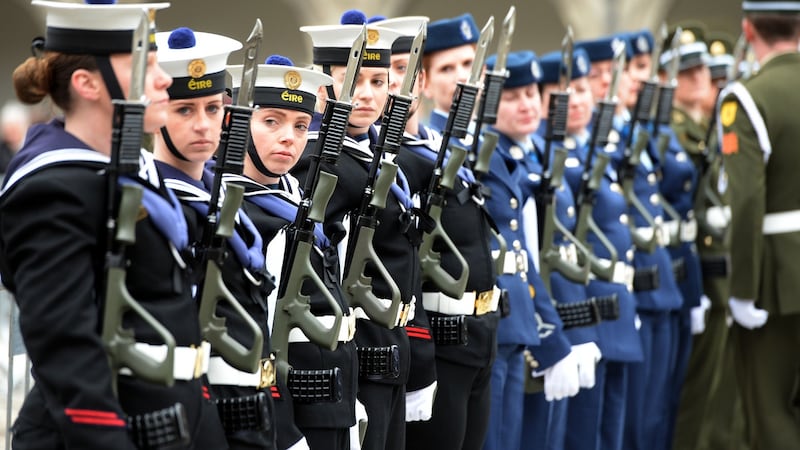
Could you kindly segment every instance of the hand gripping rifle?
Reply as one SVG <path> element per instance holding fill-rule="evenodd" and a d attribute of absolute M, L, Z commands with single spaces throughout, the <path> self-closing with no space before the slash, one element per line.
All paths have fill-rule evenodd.
<path fill-rule="evenodd" d="M 674 92 L 677 85 L 677 77 L 680 62 L 679 49 L 679 39 L 682 31 L 681 27 L 677 27 L 672 38 L 669 51 L 672 57 L 666 71 L 667 75 L 665 83 L 660 84 L 658 91 L 658 98 L 654 108 L 654 115 L 652 121 L 652 136 L 656 143 L 656 148 L 663 167 L 670 138 L 670 134 L 659 134 L 662 126 L 669 127 L 673 105 Z M 659 197 L 664 211 L 677 226 L 662 231 L 669 236 L 664 236 L 670 246 L 679 246 L 681 242 L 681 233 L 682 223 L 681 216 L 669 202 L 664 197 L 659 191 Z M 661 31 L 662 39 L 666 40 L 667 34 L 666 25 L 662 25 Z"/>
<path fill-rule="evenodd" d="M 340 153 L 352 107 L 351 99 L 361 64 L 366 42 L 366 26 L 352 44 L 341 92 L 338 99 L 328 98 L 314 151 L 310 158 L 310 167 L 294 222 L 289 228 L 287 235 L 287 251 L 284 258 L 282 282 L 279 288 L 272 331 L 272 349 L 275 354 L 277 372 L 282 379 L 289 380 L 290 368 L 288 362 L 288 338 L 292 328 L 299 328 L 313 342 L 322 347 L 333 350 L 337 347 L 343 312 L 339 305 L 312 266 L 310 258 L 314 243 L 314 231 L 317 224 L 323 222 L 327 205 L 334 191 L 338 176 L 322 170 L 322 163 L 335 166 Z M 326 300 L 334 314 L 334 322 L 327 328 L 310 312 L 310 297 L 302 293 L 302 287 L 308 279 Z"/>
<path fill-rule="evenodd" d="M 143 194 L 142 187 L 134 184 L 120 185 L 120 176 L 136 177 L 139 170 L 144 114 L 148 102 L 144 94 L 144 86 L 150 40 L 150 21 L 147 14 L 143 12 L 141 21 L 133 35 L 132 54 L 132 71 L 128 100 L 112 100 L 114 108 L 111 158 L 107 173 L 107 207 L 106 284 L 102 331 L 102 338 L 112 371 L 113 389 L 117 390 L 116 377 L 119 369 L 125 367 L 130 369 L 135 376 L 149 382 L 171 386 L 174 382 L 174 362 L 175 340 L 171 333 L 138 302 L 132 297 L 126 286 L 126 269 L 128 261 L 124 250 L 136 241 L 136 220 Z M 153 328 L 165 344 L 166 356 L 160 361 L 136 349 L 134 331 L 123 327 L 123 317 L 131 310 Z"/>
<path fill-rule="evenodd" d="M 467 134 L 477 96 L 480 89 L 479 80 L 485 60 L 487 47 L 493 36 L 495 19 L 491 16 L 480 33 L 470 76 L 466 83 L 457 83 L 447 121 L 442 133 L 442 139 L 424 201 L 425 213 L 432 219 L 433 225 L 432 229 L 424 233 L 419 252 L 424 278 L 433 281 L 442 292 L 453 298 L 462 298 L 469 276 L 469 269 L 466 260 L 447 234 L 441 222 L 442 209 L 445 205 L 445 193 L 453 188 L 457 172 L 465 160 L 466 152 L 462 147 L 450 146 L 450 137 L 464 138 Z M 452 277 L 441 265 L 441 255 L 433 250 L 433 246 L 437 239 L 441 241 L 456 258 L 461 268 L 459 278 Z M 449 149 L 451 156 L 444 163 Z M 477 131 L 473 143 L 479 139 Z"/>
<path fill-rule="evenodd" d="M 224 360 L 237 369 L 248 372 L 254 372 L 258 369 L 263 347 L 263 335 L 261 328 L 226 287 L 222 279 L 221 268 L 226 256 L 225 241 L 235 233 L 235 219 L 243 197 L 243 187 L 233 184 L 226 184 L 225 197 L 219 209 L 223 174 L 241 174 L 244 166 L 244 154 L 250 142 L 250 124 L 254 86 L 257 69 L 256 58 L 263 33 L 260 19 L 258 19 L 245 45 L 241 85 L 235 105 L 226 105 L 220 142 L 214 169 L 214 180 L 202 237 L 202 246 L 205 262 L 205 277 L 200 294 L 200 322 L 202 334 L 210 343 L 213 349 L 222 356 Z M 248 327 L 253 337 L 253 345 L 249 348 L 236 341 L 227 331 L 224 318 L 216 315 L 216 307 L 221 300 L 225 300 L 236 312 Z"/>
<path fill-rule="evenodd" d="M 555 190 L 562 183 L 564 166 L 567 155 L 566 151 L 558 151 L 553 158 L 552 147 L 553 141 L 563 141 L 566 135 L 573 53 L 573 33 L 570 26 L 562 42 L 562 59 L 560 67 L 560 91 L 550 94 L 544 154 L 542 163 L 542 174 L 541 183 L 536 193 L 537 216 L 540 244 L 540 276 L 550 292 L 550 271 L 555 269 L 571 280 L 584 283 L 589 279 L 590 265 L 578 266 L 562 258 L 560 252 L 554 248 L 554 236 L 556 228 L 575 243 L 577 239 L 555 218 Z M 582 247 L 581 252 L 587 251 Z"/>
<path fill-rule="evenodd" d="M 631 230 L 632 239 L 636 247 L 647 252 L 652 252 L 658 245 L 660 230 L 653 217 L 637 197 L 633 188 L 636 169 L 640 162 L 640 154 L 648 146 L 649 134 L 646 129 L 658 85 L 657 64 L 663 42 L 656 40 L 652 54 L 653 67 L 650 79 L 644 82 L 638 96 L 631 118 L 630 129 L 625 142 L 623 160 L 620 165 L 619 174 L 624 194 L 628 204 L 637 210 L 648 224 L 652 232 L 643 234 L 638 231 L 634 220 L 629 220 L 629 226 Z M 634 144 L 633 137 L 634 133 L 638 133 Z"/>
<path fill-rule="evenodd" d="M 397 175 L 398 167 L 394 162 L 382 160 L 384 152 L 395 155 L 400 148 L 412 100 L 411 93 L 420 64 L 419 60 L 425 35 L 424 28 L 417 35 L 412 43 L 409 61 L 409 70 L 405 77 L 399 94 L 390 94 L 383 113 L 378 141 L 368 171 L 367 181 L 362 194 L 362 199 L 352 229 L 354 234 L 349 240 L 345 268 L 344 286 L 352 307 L 360 307 L 371 320 L 391 329 L 396 325 L 402 301 L 400 290 L 391 275 L 381 261 L 374 248 L 373 239 L 378 222 L 377 216 L 379 211 L 385 207 L 388 192 Z M 364 274 L 368 264 L 373 266 L 390 290 L 390 297 L 388 305 L 373 293 L 371 277 Z"/>
<path fill-rule="evenodd" d="M 592 273 L 605 280 L 613 279 L 614 269 L 619 255 L 614 246 L 597 225 L 592 217 L 596 191 L 600 185 L 609 160 L 608 154 L 598 153 L 594 162 L 596 149 L 603 148 L 610 142 L 608 137 L 613 125 L 613 119 L 618 102 L 617 93 L 620 78 L 625 66 L 625 43 L 620 41 L 614 49 L 614 54 L 612 62 L 612 78 L 609 89 L 604 99 L 597 102 L 596 109 L 596 114 L 579 188 L 576 194 L 576 205 L 578 209 L 578 216 L 576 225 L 575 236 L 588 247 L 587 234 L 590 229 L 609 253 L 610 264 L 604 264 L 595 258 L 590 259 Z"/>

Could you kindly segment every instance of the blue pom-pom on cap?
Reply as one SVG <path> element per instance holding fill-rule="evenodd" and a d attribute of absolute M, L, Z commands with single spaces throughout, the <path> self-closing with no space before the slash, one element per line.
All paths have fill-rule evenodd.
<path fill-rule="evenodd" d="M 95 4 L 102 5 L 111 4 L 115 4 L 117 0 L 84 0 L 86 4 Z"/>
<path fill-rule="evenodd" d="M 265 60 L 265 64 L 272 65 L 295 66 L 290 58 L 280 55 L 274 54 L 276 55 L 271 55 Z"/>
<path fill-rule="evenodd" d="M 367 17 L 363 12 L 359 10 L 353 9 L 344 12 L 341 17 L 340 23 L 343 25 L 362 25 L 367 23 Z"/>
<path fill-rule="evenodd" d="M 182 49 L 191 48 L 196 45 L 196 41 L 194 33 L 190 28 L 185 27 L 181 27 L 172 31 L 168 39 L 168 45 L 170 49 Z"/>

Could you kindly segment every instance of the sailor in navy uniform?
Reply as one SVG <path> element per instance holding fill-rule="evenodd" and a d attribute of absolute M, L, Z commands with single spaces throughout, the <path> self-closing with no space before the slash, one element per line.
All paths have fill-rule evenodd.
<path fill-rule="evenodd" d="M 640 333 L 644 358 L 642 364 L 633 364 L 629 371 L 629 392 L 627 405 L 624 444 L 624 448 L 660 448 L 664 442 L 657 439 L 664 434 L 662 430 L 668 421 L 675 346 L 670 317 L 672 311 L 680 308 L 683 300 L 674 276 L 670 254 L 666 248 L 663 228 L 664 212 L 660 197 L 656 149 L 648 144 L 641 154 L 641 161 L 634 169 L 632 191 L 652 219 L 648 220 L 644 214 L 631 204 L 629 208 L 629 223 L 635 243 L 639 239 L 640 244 L 647 242 L 655 245 L 653 251 L 637 246 L 634 256 L 634 292 L 637 302 L 637 316 L 641 322 Z M 626 67 L 629 88 L 621 96 L 627 108 L 631 111 L 635 106 L 641 84 L 650 76 L 650 53 L 638 51 L 637 46 L 631 45 L 633 55 Z M 620 135 L 620 142 L 624 143 L 631 132 L 638 134 L 638 125 L 631 131 L 630 113 L 626 111 L 615 123 L 615 128 Z M 622 144 L 612 154 L 611 165 L 620 173 L 625 152 Z M 647 30 L 626 35 L 632 44 L 644 33 L 651 36 Z"/>
<path fill-rule="evenodd" d="M 441 331 L 432 324 L 434 335 L 440 335 L 436 343 L 437 393 L 430 421 L 411 421 L 407 422 L 407 449 L 480 449 L 484 441 L 489 420 L 489 408 L 491 368 L 496 350 L 496 333 L 499 316 L 497 310 L 500 292 L 495 286 L 495 266 L 491 251 L 491 221 L 485 208 L 475 175 L 466 167 L 461 167 L 453 190 L 447 190 L 442 216 L 443 227 L 467 263 L 469 275 L 464 296 L 460 299 L 448 297 L 432 280 L 423 284 L 423 305 L 431 321 L 441 325 Z M 441 141 L 439 134 L 419 123 L 416 104 L 408 120 L 403 145 L 396 161 L 407 174 L 412 193 L 423 196 L 429 187 Z M 407 69 L 411 41 L 421 25 L 425 26 L 427 18 L 409 17 L 376 22 L 380 26 L 401 30 L 408 35 L 395 41 L 392 48 L 392 70 L 390 74 L 390 90 L 399 88 Z M 454 277 L 462 270 L 456 257 L 449 247 L 437 244 L 434 249 L 442 255 L 442 266 Z M 446 329 L 454 329 L 464 322 L 467 333 L 449 334 Z M 419 76 L 414 92 L 419 90 L 425 79 L 425 74 Z M 435 34 L 434 42 L 440 41 Z"/>
<path fill-rule="evenodd" d="M 194 271 L 198 295 L 202 292 L 205 281 L 204 250 L 201 245 L 215 175 L 205 165 L 218 148 L 224 112 L 225 66 L 230 53 L 241 48 L 241 43 L 224 36 L 194 31 L 188 28 L 179 28 L 171 32 L 157 33 L 160 64 L 173 78 L 167 124 L 158 131 L 154 143 L 154 155 L 166 185 L 174 191 L 182 203 L 189 227 L 190 242 L 195 246 Z M 212 347 L 208 378 L 217 401 L 231 448 L 275 448 L 276 427 L 270 390 L 274 384 L 274 378 L 266 384 L 259 369 L 252 373 L 240 370 L 228 363 L 222 354 Z M 222 281 L 234 297 L 260 327 L 263 337 L 261 358 L 270 365 L 270 346 L 266 298 L 273 286 L 265 267 L 261 235 L 246 215 L 240 210 L 234 235 L 227 242 L 227 255 L 221 267 Z M 224 318 L 231 337 L 247 349 L 255 345 L 245 320 L 225 301 L 218 304 L 218 314 Z M 254 417 L 253 423 L 244 423 L 240 417 Z"/>
<path fill-rule="evenodd" d="M 253 103 L 259 107 L 253 114 L 251 133 L 253 145 L 248 148 L 243 176 L 231 175 L 225 177 L 226 182 L 234 182 L 245 186 L 245 200 L 243 208 L 252 219 L 264 240 L 268 271 L 276 276 L 276 285 L 280 285 L 283 266 L 286 241 L 285 227 L 294 222 L 302 193 L 298 182 L 288 171 L 300 157 L 307 141 L 307 132 L 313 115 L 318 89 L 334 82 L 330 77 L 317 71 L 294 67 L 289 58 L 273 55 L 258 67 Z M 291 330 L 289 337 L 288 360 L 294 370 L 338 370 L 341 386 L 334 386 L 318 399 L 293 390 L 294 420 L 311 448 L 350 449 L 349 430 L 355 423 L 355 408 L 357 384 L 357 354 L 354 340 L 355 320 L 340 289 L 337 249 L 324 234 L 321 225 L 317 225 L 314 251 L 311 255 L 311 264 L 344 314 L 336 349 L 332 351 L 312 343 L 300 329 Z M 309 292 L 312 313 L 323 323 L 332 322 L 334 311 L 321 291 L 314 289 Z M 236 94 L 242 66 L 230 66 Z M 278 290 L 269 296 L 270 311 L 274 311 Z"/>
<path fill-rule="evenodd" d="M 400 291 L 403 306 L 393 329 L 388 329 L 374 322 L 358 307 L 355 311 L 357 322 L 355 339 L 360 352 L 386 352 L 388 348 L 399 360 L 396 372 L 384 374 L 360 371 L 358 400 L 364 404 L 368 417 L 368 424 L 363 446 L 367 449 L 405 449 L 405 416 L 406 384 L 409 380 L 409 367 L 413 363 L 414 381 L 408 387 L 408 391 L 416 391 L 431 385 L 435 380 L 434 349 L 424 311 L 419 307 L 415 318 L 412 314 L 414 303 L 421 293 L 420 266 L 417 250 L 420 236 L 413 211 L 414 207 L 405 175 L 401 170 L 389 193 L 385 208 L 378 213 L 378 224 L 373 242 L 376 253 L 393 278 Z M 336 166 L 322 163 L 323 170 L 338 175 L 338 182 L 326 212 L 326 236 L 345 228 L 341 222 L 355 223 L 378 135 L 374 122 L 379 118 L 388 94 L 388 71 L 391 45 L 400 34 L 395 31 L 370 25 L 368 31 L 370 37 L 352 100 L 358 105 L 351 114 L 343 147 Z M 366 19 L 362 12 L 350 11 L 343 15 L 344 25 L 301 27 L 311 37 L 314 47 L 314 63 L 336 80 L 321 97 L 335 98 L 339 89 L 347 60 L 352 42 L 361 31 Z M 312 132 L 303 156 L 292 172 L 302 182 L 308 174 L 309 163 L 318 137 Z M 366 274 L 372 277 L 372 290 L 381 300 L 390 298 L 389 286 L 376 270 L 369 269 Z M 413 356 L 406 325 L 413 319 L 414 340 Z M 312 123 L 312 130 L 319 125 Z"/>
<path fill-rule="evenodd" d="M 642 346 L 635 324 L 636 302 L 632 292 L 634 248 L 628 224 L 628 209 L 616 171 L 608 164 L 599 187 L 594 193 L 594 205 L 592 209 L 592 218 L 611 247 L 607 246 L 598 234 L 591 230 L 587 234 L 586 241 L 599 262 L 613 266 L 612 279 L 608 280 L 598 276 L 592 276 L 586 290 L 589 296 L 603 296 L 616 295 L 619 307 L 619 318 L 614 321 L 604 321 L 597 325 L 598 344 L 603 356 L 596 369 L 596 386 L 593 390 L 583 391 L 570 400 L 570 417 L 579 411 L 587 418 L 592 417 L 597 423 L 596 432 L 576 433 L 570 420 L 565 448 L 598 448 L 616 450 L 622 449 L 622 440 L 627 392 L 627 375 L 630 364 L 642 361 Z M 627 41 L 624 37 L 613 35 L 587 41 L 581 41 L 575 45 L 586 50 L 592 64 L 588 78 L 595 99 L 604 99 L 610 86 L 610 74 L 615 46 Z M 581 187 L 581 178 L 586 167 L 590 143 L 586 142 L 570 151 L 570 158 L 576 157 L 578 164 L 566 164 L 565 179 L 576 193 Z M 611 131 L 608 138 L 611 142 L 604 148 L 595 148 L 594 154 L 617 151 L 619 136 L 616 131 Z M 597 158 L 593 157 L 589 167 L 596 165 Z M 612 252 L 617 256 L 612 260 Z"/>
<path fill-rule="evenodd" d="M 670 409 L 670 420 L 663 438 L 671 445 L 678 407 L 691 352 L 693 331 L 693 317 L 704 321 L 705 310 L 710 304 L 708 297 L 702 300 L 707 306 L 701 306 L 703 292 L 701 263 L 695 242 L 697 235 L 697 224 L 694 207 L 698 178 L 697 168 L 679 141 L 673 128 L 668 125 L 653 125 L 660 127 L 661 139 L 667 139 L 666 148 L 659 154 L 661 171 L 660 189 L 666 202 L 665 210 L 671 205 L 673 217 L 664 223 L 669 239 L 668 249 L 673 259 L 673 270 L 684 301 L 682 307 L 672 312 L 673 330 L 676 336 L 675 364 L 672 377 L 672 394 Z M 660 68 L 662 75 L 674 58 L 679 58 L 678 85 L 675 89 L 675 105 L 691 96 L 698 105 L 708 98 L 710 86 L 710 73 L 706 65 L 709 57 L 702 29 L 688 27 L 683 29 L 678 47 L 675 52 L 667 51 L 660 56 Z M 659 142 L 652 142 L 660 153 Z M 694 79 L 700 80 L 695 85 L 689 83 Z M 669 120 L 676 115 L 678 111 L 673 111 Z"/>
<path fill-rule="evenodd" d="M 175 338 L 173 385 L 147 381 L 127 367 L 111 368 L 101 335 L 106 294 L 106 224 L 109 219 L 108 168 L 112 139 L 112 98 L 121 100 L 129 89 L 132 35 L 146 12 L 166 8 L 166 3 L 113 5 L 80 4 L 39 1 L 33 3 L 46 9 L 47 38 L 34 44 L 44 54 L 30 58 L 15 70 L 15 87 L 20 100 L 33 105 L 49 95 L 65 116 L 30 128 L 24 146 L 11 162 L 0 199 L 0 270 L 4 284 L 13 293 L 20 308 L 20 325 L 36 383 L 26 398 L 12 430 L 14 448 L 132 449 L 152 444 L 146 433 L 166 431 L 143 423 L 171 412 L 186 430 L 185 438 L 168 441 L 175 448 L 226 448 L 224 433 L 204 375 L 208 360 L 208 345 L 203 343 L 185 259 L 188 237 L 180 204 L 164 184 L 149 153 L 142 151 L 138 173 L 119 178 L 121 183 L 139 186 L 144 194 L 135 222 L 135 242 L 125 246 L 126 276 L 123 288 Z M 144 94 L 150 102 L 144 112 L 143 131 L 154 132 L 166 122 L 169 76 L 157 66 L 154 50 L 148 54 Z M 158 361 L 167 352 L 161 336 L 137 314 L 126 314 L 123 327 L 132 332 L 137 350 Z M 55 68 L 71 68 L 59 73 Z"/>

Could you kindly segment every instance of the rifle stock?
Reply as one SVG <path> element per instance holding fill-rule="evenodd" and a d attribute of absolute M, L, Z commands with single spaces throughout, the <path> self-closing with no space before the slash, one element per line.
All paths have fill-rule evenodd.
<path fill-rule="evenodd" d="M 603 246 L 609 252 L 611 264 L 607 266 L 599 261 L 592 252 L 581 255 L 589 259 L 590 267 L 593 274 L 605 280 L 612 280 L 614 269 L 617 259 L 617 252 L 613 244 L 592 219 L 592 214 L 594 206 L 594 194 L 600 186 L 608 163 L 610 159 L 608 155 L 601 153 L 596 156 L 596 161 L 592 167 L 592 171 L 584 189 L 584 193 L 581 198 L 575 232 L 575 238 L 589 248 L 590 246 L 587 239 L 588 231 L 593 232 Z"/>
<path fill-rule="evenodd" d="M 657 246 L 658 240 L 657 230 L 658 226 L 653 217 L 635 194 L 633 186 L 634 182 L 635 171 L 640 162 L 640 155 L 646 146 L 649 139 L 648 133 L 644 130 L 640 130 L 637 138 L 636 143 L 623 163 L 622 186 L 625 197 L 629 205 L 634 207 L 648 224 L 652 232 L 649 236 L 643 235 L 639 232 L 632 217 L 630 218 L 628 223 L 635 246 L 640 249 L 649 253 L 653 252 Z"/>

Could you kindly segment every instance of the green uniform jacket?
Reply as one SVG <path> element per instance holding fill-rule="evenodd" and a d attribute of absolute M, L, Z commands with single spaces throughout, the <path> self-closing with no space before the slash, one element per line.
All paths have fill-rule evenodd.
<path fill-rule="evenodd" d="M 725 168 L 728 175 L 732 214 L 731 223 L 731 296 L 742 299 L 756 299 L 758 307 L 766 309 L 772 314 L 800 314 L 800 232 L 796 231 L 765 235 L 762 228 L 765 214 L 800 210 L 800 126 L 797 116 L 800 106 L 800 53 L 778 54 L 764 63 L 759 73 L 741 84 L 736 83 L 728 87 L 720 112 L 720 122 L 723 127 L 722 145 Z M 794 221 L 799 230 L 800 222 Z"/>

